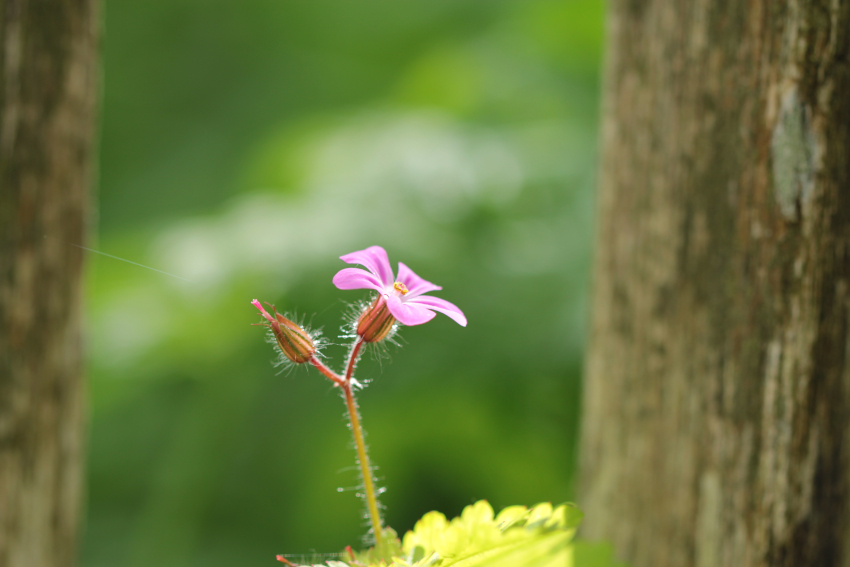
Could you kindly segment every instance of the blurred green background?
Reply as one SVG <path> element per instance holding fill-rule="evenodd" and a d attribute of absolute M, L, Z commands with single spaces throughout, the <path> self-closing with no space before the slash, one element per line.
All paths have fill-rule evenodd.
<path fill-rule="evenodd" d="M 572 499 L 593 201 L 602 7 L 600 0 L 293 1 L 289 0 L 109 0 L 105 1 L 104 86 L 97 236 L 90 246 L 180 276 L 186 281 L 90 253 L 88 303 L 91 422 L 87 520 L 81 562 L 84 567 L 274 565 L 275 553 L 330 552 L 359 543 L 366 530 L 361 502 L 349 488 L 358 484 L 343 403 L 327 380 L 304 368 L 278 375 L 251 299 L 260 298 L 302 318 L 336 344 L 346 303 L 367 298 L 367 291 L 339 291 L 330 283 L 343 254 L 375 244 L 445 290 L 435 293 L 464 309 L 470 325 L 463 329 L 442 315 L 423 326 L 401 329 L 401 348 L 390 347 L 383 360 L 367 354 L 357 376 L 372 383 L 358 397 L 374 461 L 379 467 L 387 522 L 402 533 L 431 508 L 454 516 L 466 505 L 484 497 L 495 507 Z M 340 368 L 346 349 L 339 344 L 326 350 L 331 365 Z"/>

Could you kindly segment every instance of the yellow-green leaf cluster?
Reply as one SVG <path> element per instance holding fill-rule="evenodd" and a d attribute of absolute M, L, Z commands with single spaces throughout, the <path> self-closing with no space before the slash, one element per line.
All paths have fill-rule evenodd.
<path fill-rule="evenodd" d="M 334 562 L 334 567 L 556 567 L 573 567 L 574 559 L 572 538 L 583 514 L 570 503 L 553 508 L 548 502 L 529 508 L 518 506 L 507 507 L 496 516 L 488 502 L 482 500 L 465 508 L 460 516 L 450 521 L 440 512 L 428 512 L 404 537 L 398 555 L 375 561 L 374 554 L 362 553 L 348 563 Z"/>

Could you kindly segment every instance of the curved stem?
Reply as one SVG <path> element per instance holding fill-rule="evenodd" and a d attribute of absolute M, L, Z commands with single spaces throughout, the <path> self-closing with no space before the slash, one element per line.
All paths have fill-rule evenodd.
<path fill-rule="evenodd" d="M 352 348 L 350 353 L 346 371 L 345 381 L 350 382 L 357 359 L 361 348 L 364 342 L 361 336 L 358 336 Z"/>
<path fill-rule="evenodd" d="M 364 341 L 359 335 L 351 350 L 348 362 L 344 381 L 341 386 L 344 393 L 359 463 L 364 484 L 364 489 L 368 511 L 375 539 L 375 547 L 380 549 L 382 542 L 382 534 L 381 521 L 371 467 L 364 439 L 351 384 L 353 372 L 358 356 Z"/>
<path fill-rule="evenodd" d="M 344 380 L 331 370 L 319 360 L 314 356 L 310 359 L 310 363 L 314 365 L 320 372 L 332 381 L 338 386 L 342 386 L 344 384 Z"/>

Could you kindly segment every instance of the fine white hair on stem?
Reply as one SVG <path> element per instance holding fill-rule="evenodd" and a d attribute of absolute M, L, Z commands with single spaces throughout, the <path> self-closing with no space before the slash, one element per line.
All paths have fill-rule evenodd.
<path fill-rule="evenodd" d="M 364 474 L 368 474 L 370 481 L 374 488 L 375 504 L 379 511 L 387 509 L 376 497 L 386 492 L 386 488 L 378 485 L 378 481 L 384 479 L 376 476 L 375 471 L 380 469 L 368 459 L 368 467 L 364 467 L 360 459 L 356 438 L 352 438 L 349 447 L 355 451 L 355 461 L 357 465 L 357 475 L 359 482 L 355 490 L 355 495 L 362 500 L 364 507 L 361 513 L 366 522 L 363 527 L 370 527 L 362 539 L 364 545 L 370 546 L 376 543 L 373 519 L 369 507 L 368 491 Z M 345 415 L 349 428 L 351 428 L 351 411 L 355 412 L 359 423 L 359 408 L 355 400 L 352 408 L 346 404 L 347 408 Z M 368 434 L 364 428 L 360 427 L 360 434 L 362 439 L 364 454 L 368 456 L 369 446 L 366 442 Z M 379 520 L 379 525 L 383 526 L 383 521 Z"/>

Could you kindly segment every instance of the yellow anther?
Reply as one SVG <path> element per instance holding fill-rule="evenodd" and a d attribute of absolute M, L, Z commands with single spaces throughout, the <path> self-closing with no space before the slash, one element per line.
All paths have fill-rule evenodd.
<path fill-rule="evenodd" d="M 407 288 L 404 283 L 398 281 L 394 283 L 394 289 L 398 290 L 402 295 L 406 295 L 407 294 L 409 290 Z"/>

